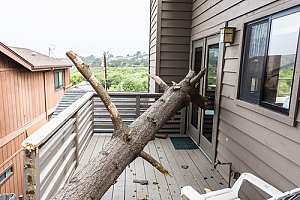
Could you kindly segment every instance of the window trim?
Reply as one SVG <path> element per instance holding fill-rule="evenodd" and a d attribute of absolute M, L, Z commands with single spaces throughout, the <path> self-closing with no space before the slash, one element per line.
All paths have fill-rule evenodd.
<path fill-rule="evenodd" d="M 54 86 L 55 90 L 60 90 L 64 88 L 64 78 L 65 80 L 64 74 L 64 70 L 55 70 L 54 73 Z M 62 84 L 57 87 L 55 81 L 56 73 L 58 73 L 58 75 L 61 71 L 62 75 Z"/>
<path fill-rule="evenodd" d="M 286 124 L 290 126 L 295 126 L 297 119 L 300 93 L 300 87 L 299 89 L 300 83 L 300 34 L 299 32 L 298 41 L 295 62 L 293 78 L 291 94 L 290 107 L 287 113 L 282 112 L 278 112 L 274 107 L 271 109 L 267 106 L 262 104 L 262 99 L 260 104 L 250 103 L 246 101 L 240 99 L 240 92 L 242 76 L 243 72 L 244 58 L 245 51 L 244 51 L 246 44 L 246 31 L 247 25 L 259 22 L 259 21 L 268 19 L 271 20 L 289 15 L 300 11 L 300 5 L 295 7 L 289 8 L 285 10 L 280 10 L 277 12 L 272 13 L 268 15 L 264 15 L 261 13 L 257 16 L 251 16 L 243 22 L 243 26 L 241 29 L 240 45 L 239 50 L 240 54 L 239 61 L 239 67 L 236 91 L 235 98 L 235 104 L 241 107 L 255 112 L 262 115 L 273 119 L 279 122 Z M 270 36 L 268 38 L 268 45 L 266 50 L 268 50 Z M 264 65 L 264 74 L 266 65 Z M 270 35 L 270 30 L 268 34 Z M 271 26 L 271 23 L 268 24 Z"/>

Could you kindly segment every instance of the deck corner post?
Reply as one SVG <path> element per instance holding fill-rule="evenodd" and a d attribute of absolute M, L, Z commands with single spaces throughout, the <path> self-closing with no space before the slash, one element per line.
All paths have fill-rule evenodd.
<path fill-rule="evenodd" d="M 24 149 L 24 168 L 23 166 L 24 172 L 24 199 L 27 200 L 39 200 L 40 186 L 40 179 L 39 174 L 40 176 L 39 169 L 39 154 L 37 146 L 33 149 L 27 148 Z"/>

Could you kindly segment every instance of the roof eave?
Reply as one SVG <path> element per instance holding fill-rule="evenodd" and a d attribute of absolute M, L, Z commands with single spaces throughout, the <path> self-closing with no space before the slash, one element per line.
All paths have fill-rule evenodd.
<path fill-rule="evenodd" d="M 34 66 L 32 70 L 33 71 L 47 71 L 61 69 L 71 68 L 73 66 L 71 65 L 65 65 L 57 66 L 56 64 L 54 68 L 53 65 L 49 66 L 50 65 L 46 65 L 44 66 Z"/>
<path fill-rule="evenodd" d="M 8 47 L 7 46 L 0 42 L 0 52 L 1 52 L 18 63 L 26 68 L 31 71 L 33 71 L 34 66 L 29 62 L 23 58 L 13 51 Z"/>

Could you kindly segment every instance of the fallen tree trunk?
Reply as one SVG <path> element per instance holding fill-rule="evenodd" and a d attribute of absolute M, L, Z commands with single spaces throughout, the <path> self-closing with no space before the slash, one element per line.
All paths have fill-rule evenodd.
<path fill-rule="evenodd" d="M 74 200 L 91 199 L 100 199 L 121 174 L 126 167 L 136 158 L 140 156 L 146 160 L 163 173 L 167 175 L 169 173 L 157 161 L 143 151 L 146 144 L 154 137 L 157 132 L 164 124 L 168 120 L 179 110 L 191 101 L 193 92 L 195 85 L 205 73 L 204 69 L 196 76 L 192 70 L 187 75 L 181 82 L 169 87 L 158 77 L 154 78 L 165 91 L 163 95 L 150 107 L 129 126 L 125 126 L 117 110 L 106 91 L 96 79 L 90 71 L 88 66 L 83 63 L 76 54 L 68 51 L 67 56 L 71 59 L 78 69 L 93 87 L 102 100 L 106 107 L 110 113 L 114 126 L 115 130 L 112 138 L 100 153 L 96 156 L 80 171 L 73 175 L 68 184 L 67 184 L 52 198 L 57 200 L 70 199 Z"/>

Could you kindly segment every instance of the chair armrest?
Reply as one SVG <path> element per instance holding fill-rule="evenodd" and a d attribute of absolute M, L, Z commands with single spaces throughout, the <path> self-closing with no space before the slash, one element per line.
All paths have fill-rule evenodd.
<path fill-rule="evenodd" d="M 245 180 L 254 185 L 266 193 L 273 197 L 276 196 L 280 195 L 283 193 L 268 183 L 261 179 L 249 173 L 243 173 L 238 179 L 235 183 L 232 188 L 233 192 L 235 192 L 237 195 L 239 191 L 242 184 Z"/>
<path fill-rule="evenodd" d="M 186 198 L 190 200 L 201 200 L 204 198 L 202 198 L 200 193 L 198 193 L 195 189 L 190 186 L 184 186 L 181 190 L 181 196 Z"/>

